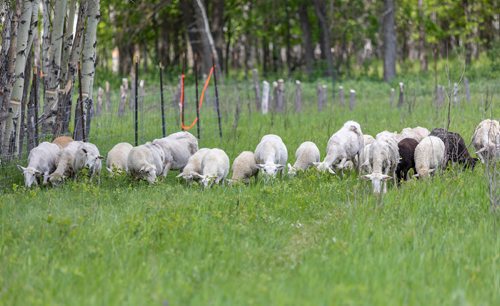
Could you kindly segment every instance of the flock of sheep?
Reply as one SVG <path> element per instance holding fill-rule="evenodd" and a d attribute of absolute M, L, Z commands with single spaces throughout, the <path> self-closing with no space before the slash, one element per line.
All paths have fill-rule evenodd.
<path fill-rule="evenodd" d="M 463 139 L 459 134 L 440 128 L 430 130 L 420 127 L 403 129 L 401 133 L 382 131 L 374 137 L 362 133 L 361 125 L 354 121 L 348 121 L 328 140 L 325 159 L 320 162 L 320 151 L 314 142 L 307 141 L 301 144 L 296 151 L 294 164 L 287 163 L 288 155 L 287 147 L 279 136 L 270 134 L 262 137 L 254 152 L 244 151 L 232 162 L 233 176 L 227 180 L 230 164 L 229 156 L 221 149 L 198 148 L 198 140 L 188 132 L 179 132 L 135 147 L 128 143 L 119 143 L 109 151 L 106 160 L 107 170 L 112 173 L 123 171 L 136 178 L 146 180 L 153 184 L 159 176 L 166 176 L 170 170 L 180 170 L 178 177 L 190 182 L 197 181 L 206 187 L 226 181 L 233 182 L 240 181 L 247 183 L 260 172 L 264 175 L 265 180 L 275 177 L 279 173 L 283 177 L 286 165 L 288 174 L 293 177 L 299 171 L 312 167 L 335 174 L 335 170 L 354 169 L 361 173 L 363 178 L 371 181 L 375 193 L 387 192 L 386 181 L 392 178 L 396 184 L 407 179 L 409 170 L 413 169 L 414 177 L 424 178 L 445 167 L 450 162 L 463 164 L 464 168 L 473 168 L 478 159 L 471 157 Z M 44 142 L 32 149 L 29 155 L 27 167 L 18 166 L 24 175 L 26 187 L 42 183 L 56 185 L 61 183 L 67 178 L 76 177 L 83 168 L 87 168 L 91 178 L 100 175 L 103 158 L 94 144 L 73 140 L 65 135 L 55 139 L 52 143 Z M 486 119 L 479 123 L 473 135 L 472 143 L 481 162 L 500 158 L 500 123 L 496 120 Z"/>

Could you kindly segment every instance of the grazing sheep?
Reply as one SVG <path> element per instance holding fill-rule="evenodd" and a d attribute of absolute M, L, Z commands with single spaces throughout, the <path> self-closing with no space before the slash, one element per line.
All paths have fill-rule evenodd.
<path fill-rule="evenodd" d="M 476 128 L 472 138 L 472 143 L 477 151 L 476 153 L 483 164 L 488 160 L 500 158 L 500 123 L 496 120 L 486 119 L 481 121 Z"/>
<path fill-rule="evenodd" d="M 103 158 L 100 154 L 98 149 L 93 143 L 83 142 L 76 151 L 74 159 L 73 169 L 75 177 L 81 169 L 85 168 L 89 169 L 91 178 L 95 176 L 99 176 L 102 166 L 101 162 Z"/>
<path fill-rule="evenodd" d="M 438 137 L 444 142 L 445 146 L 445 166 L 450 161 L 453 163 L 459 163 L 463 165 L 464 169 L 469 168 L 473 170 L 478 159 L 471 157 L 468 151 L 464 140 L 460 134 L 454 132 L 450 132 L 442 128 L 436 128 L 431 131 L 430 135 Z"/>
<path fill-rule="evenodd" d="M 357 122 L 351 121 L 347 121 L 340 130 L 333 134 L 329 140 L 327 146 L 327 154 L 323 162 L 313 163 L 319 171 L 328 171 L 333 174 L 336 173 L 330 168 L 333 166 L 340 168 L 345 168 L 349 161 L 359 166 L 359 163 L 356 163 L 356 157 L 359 161 L 359 157 L 364 145 L 364 140 L 361 128 Z"/>
<path fill-rule="evenodd" d="M 414 158 L 415 156 L 415 166 L 417 174 L 416 173 L 415 177 L 423 178 L 427 177 L 438 169 L 442 168 L 444 164 L 445 160 L 445 145 L 443 141 L 439 138 L 435 136 L 427 136 L 419 143 L 415 149 Z"/>
<path fill-rule="evenodd" d="M 366 173 L 365 174 L 371 173 L 372 169 L 371 170 L 370 159 L 370 152 L 372 143 L 366 144 L 366 142 L 364 146 L 360 153 L 360 162 L 359 160 L 361 174 L 362 173 Z"/>
<path fill-rule="evenodd" d="M 257 177 L 259 169 L 256 164 L 255 160 L 255 156 L 253 152 L 249 151 L 244 151 L 238 155 L 233 162 L 232 169 L 233 169 L 233 173 L 231 181 L 234 182 L 238 181 L 242 181 L 247 185 L 250 181 L 250 177 Z"/>
<path fill-rule="evenodd" d="M 115 170 L 119 172 L 123 171 L 127 172 L 127 161 L 128 155 L 130 151 L 133 147 L 132 145 L 126 142 L 122 142 L 117 144 L 109 151 L 107 156 L 106 163 L 107 170 L 111 173 Z"/>
<path fill-rule="evenodd" d="M 288 156 L 287 149 L 281 138 L 276 135 L 270 134 L 262 137 L 261 141 L 257 146 L 255 150 L 255 160 L 258 168 L 262 170 L 265 178 L 275 177 L 279 170 L 282 176 L 284 168 L 287 162 Z"/>
<path fill-rule="evenodd" d="M 127 168 L 130 175 L 137 179 L 146 179 L 151 185 L 155 182 L 157 177 L 163 173 L 164 169 L 162 157 L 162 150 L 150 143 L 145 144 L 137 146 L 132 148 L 129 153 L 127 159 Z"/>
<path fill-rule="evenodd" d="M 25 181 L 25 187 L 30 188 L 32 184 L 39 185 L 38 179 L 43 178 L 43 184 L 46 184 L 50 174 L 56 169 L 58 159 L 61 151 L 58 145 L 52 143 L 46 142 L 42 142 L 36 147 L 31 150 L 28 157 L 28 166 L 25 168 L 20 165 L 16 165 L 23 173 Z"/>
<path fill-rule="evenodd" d="M 410 169 L 413 169 L 416 174 L 415 163 L 415 159 L 414 157 L 415 149 L 419 142 L 412 138 L 405 138 L 398 143 L 398 146 L 400 158 L 396 171 L 398 182 L 399 183 L 402 179 L 407 180 L 408 178 L 408 173 Z"/>
<path fill-rule="evenodd" d="M 61 183 L 66 178 L 71 177 L 75 177 L 79 171 L 85 167 L 89 169 L 91 177 L 100 174 L 101 166 L 101 161 L 103 158 L 94 144 L 82 142 L 83 141 L 72 141 L 63 149 L 61 151 L 60 156 L 56 170 L 49 176 L 49 182 L 54 185 Z"/>
<path fill-rule="evenodd" d="M 64 149 L 70 142 L 74 141 L 73 138 L 72 138 L 68 136 L 61 136 L 57 137 L 51 142 L 57 145 L 62 149 Z"/>
<path fill-rule="evenodd" d="M 181 173 L 176 177 L 180 178 L 184 178 L 184 179 L 189 182 L 193 180 L 197 180 L 199 178 L 193 174 L 197 173 L 201 173 L 202 171 L 201 165 L 203 157 L 208 153 L 210 149 L 206 148 L 202 148 L 195 153 L 191 156 L 190 156 L 186 165 L 183 169 Z"/>
<path fill-rule="evenodd" d="M 372 136 L 367 134 L 363 134 L 364 144 L 364 146 L 366 146 L 373 143 L 375 140 L 376 139 Z"/>
<path fill-rule="evenodd" d="M 229 158 L 223 150 L 216 148 L 209 150 L 203 157 L 201 166 L 202 168 L 202 174 L 195 173 L 194 175 L 198 177 L 205 188 L 221 182 L 227 177 L 229 170 L 230 163 Z"/>
<path fill-rule="evenodd" d="M 159 139 L 155 139 L 152 143 L 162 149 L 164 153 L 164 168 L 165 170 L 164 175 L 166 175 L 169 170 L 182 170 L 186 165 L 189 159 L 192 155 L 198 151 L 198 143 L 197 139 L 193 135 L 188 132 L 178 132 L 170 135 L 166 137 Z"/>
<path fill-rule="evenodd" d="M 295 176 L 298 170 L 302 171 L 307 169 L 311 166 L 314 166 L 314 163 L 320 161 L 320 152 L 316 144 L 310 141 L 306 141 L 301 144 L 296 151 L 295 155 L 296 159 L 294 165 L 288 164 L 288 174 L 291 176 Z"/>
<path fill-rule="evenodd" d="M 417 140 L 415 141 L 420 142 L 423 138 L 428 137 L 430 133 L 428 129 L 418 126 L 414 128 L 404 128 L 400 134 L 400 140 L 407 138 L 411 138 Z"/>
<path fill-rule="evenodd" d="M 363 179 L 371 180 L 374 192 L 375 193 L 381 193 L 382 186 L 383 184 L 383 193 L 386 193 L 387 187 L 386 181 L 391 178 L 396 179 L 396 169 L 400 158 L 397 141 L 393 134 L 389 132 L 382 132 L 377 135 L 375 141 L 370 146 L 369 159 L 370 166 L 373 173 L 362 176 Z"/>

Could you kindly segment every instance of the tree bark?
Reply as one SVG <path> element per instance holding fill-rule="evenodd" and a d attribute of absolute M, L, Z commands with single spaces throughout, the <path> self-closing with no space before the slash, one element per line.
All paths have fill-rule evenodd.
<path fill-rule="evenodd" d="M 325 59 L 327 63 L 327 76 L 333 77 L 334 73 L 333 57 L 330 46 L 330 39 L 331 35 L 326 15 L 326 8 L 324 0 L 314 0 L 315 11 L 317 16 L 320 27 L 320 35 L 321 39 L 320 44 L 322 46 L 321 50 Z"/>
<path fill-rule="evenodd" d="M 14 76 L 14 83 L 11 94 L 9 104 L 8 116 L 5 123 L 5 128 L 2 141 L 2 152 L 5 157 L 9 152 L 17 153 L 19 141 L 20 123 L 20 113 L 25 77 L 24 71 L 26 66 L 27 56 L 30 52 L 34 29 L 36 29 L 38 14 L 38 1 L 34 0 L 24 0 L 22 6 L 22 12 L 18 32 L 18 39 L 16 49 L 17 56 L 16 58 Z M 10 148 L 12 139 L 14 142 L 11 149 Z"/>
<path fill-rule="evenodd" d="M 384 3 L 383 24 L 384 56 L 384 81 L 391 81 L 396 75 L 396 47 L 395 18 L 395 5 L 394 0 L 385 0 Z"/>
<path fill-rule="evenodd" d="M 425 18 L 423 4 L 423 0 L 418 0 L 419 25 L 419 53 L 420 67 L 421 71 L 426 72 L 428 71 L 428 61 L 427 57 L 426 48 Z"/>
<path fill-rule="evenodd" d="M 312 33 L 310 21 L 308 16 L 307 3 L 303 2 L 299 5 L 298 13 L 301 27 L 302 31 L 303 40 L 303 44 L 305 51 L 304 56 L 306 67 L 306 72 L 308 76 L 312 76 L 311 75 L 313 71 L 314 57 L 314 49 L 312 41 Z"/>
<path fill-rule="evenodd" d="M 212 11 L 212 34 L 214 39 L 215 47 L 219 61 L 221 66 L 221 70 L 223 70 L 227 67 L 222 67 L 224 62 L 223 51 L 225 47 L 224 36 L 224 30 L 223 32 L 224 24 L 224 0 L 214 0 L 212 6 L 213 4 Z"/>

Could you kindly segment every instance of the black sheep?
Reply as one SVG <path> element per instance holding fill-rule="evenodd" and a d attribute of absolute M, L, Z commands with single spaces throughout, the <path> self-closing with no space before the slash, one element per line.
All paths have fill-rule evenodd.
<path fill-rule="evenodd" d="M 400 160 L 397 166 L 396 172 L 399 183 L 402 179 L 407 180 L 408 171 L 412 168 L 416 172 L 415 165 L 414 152 L 416 147 L 419 143 L 414 139 L 410 138 L 406 138 L 401 140 L 398 144 Z"/>
<path fill-rule="evenodd" d="M 464 169 L 469 168 L 473 170 L 478 159 L 479 158 L 472 158 L 469 153 L 465 144 L 465 142 L 461 135 L 457 133 L 448 131 L 442 128 L 436 128 L 431 131 L 430 135 L 438 137 L 444 142 L 445 146 L 445 159 L 448 163 L 450 161 L 453 163 L 459 163 L 463 165 Z"/>

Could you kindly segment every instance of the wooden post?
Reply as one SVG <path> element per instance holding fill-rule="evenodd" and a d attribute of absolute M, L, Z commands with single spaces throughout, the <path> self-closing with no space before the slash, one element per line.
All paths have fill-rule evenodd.
<path fill-rule="evenodd" d="M 354 108 L 356 103 L 356 93 L 354 89 L 350 89 L 350 94 L 349 107 L 350 111 L 353 111 Z"/>
<path fill-rule="evenodd" d="M 262 114 L 267 114 L 269 110 L 269 102 L 270 84 L 266 81 L 264 79 L 263 84 L 262 95 L 262 99 L 261 108 Z"/>
<path fill-rule="evenodd" d="M 444 88 L 443 86 L 438 84 L 437 87 L 436 102 L 436 106 L 439 108 L 443 106 L 444 104 L 444 99 L 445 95 L 444 92 Z"/>
<path fill-rule="evenodd" d="M 459 93 L 459 90 L 458 83 L 454 83 L 453 88 L 453 103 L 456 105 L 458 105 L 460 101 L 458 93 Z"/>
<path fill-rule="evenodd" d="M 138 77 L 139 73 L 138 72 L 139 63 L 139 59 L 137 56 L 135 59 L 135 78 L 134 85 L 135 89 L 134 96 L 134 118 L 135 142 L 135 146 L 138 146 L 138 89 Z"/>
<path fill-rule="evenodd" d="M 103 100 L 104 90 L 100 87 L 98 87 L 97 102 L 96 112 L 96 116 L 100 115 L 102 111 Z"/>
<path fill-rule="evenodd" d="M 284 81 L 283 79 L 279 79 L 277 83 L 276 92 L 276 111 L 281 113 L 285 111 L 285 104 L 286 106 L 285 98 L 284 89 L 285 91 L 284 85 Z"/>
<path fill-rule="evenodd" d="M 389 103 L 391 108 L 393 107 L 395 98 L 395 89 L 393 88 L 391 88 L 390 93 L 390 98 Z"/>
<path fill-rule="evenodd" d="M 200 139 L 200 120 L 199 105 L 199 101 L 198 82 L 198 73 L 197 58 L 195 55 L 194 63 L 194 67 L 195 85 L 195 102 L 196 116 L 197 122 L 196 120 L 197 132 L 197 138 Z"/>
<path fill-rule="evenodd" d="M 258 74 L 258 70 L 256 69 L 252 69 L 252 76 L 255 94 L 256 110 L 259 111 L 261 110 L 261 101 L 259 83 Z"/>
<path fill-rule="evenodd" d="M 174 96 L 173 94 L 172 105 L 173 110 L 174 108 L 176 126 L 178 127 L 180 123 L 179 123 L 180 103 L 181 95 L 182 87 L 181 89 L 182 83 L 182 76 L 180 76 L 178 82 L 177 81 L 177 86 Z"/>
<path fill-rule="evenodd" d="M 222 139 L 222 134 L 221 119 L 219 101 L 218 90 L 217 86 L 216 69 L 214 57 L 213 53 L 212 55 L 212 64 L 214 81 L 215 93 L 215 98 L 217 113 L 218 122 L 219 132 L 220 139 Z"/>
<path fill-rule="evenodd" d="M 345 95 L 343 86 L 339 86 L 339 96 L 340 106 L 343 107 L 345 106 Z"/>
<path fill-rule="evenodd" d="M 120 88 L 121 97 L 119 106 L 118 111 L 118 115 L 119 117 L 123 116 L 125 109 L 126 104 L 128 95 L 128 79 L 124 78 L 122 80 L 122 84 Z"/>
<path fill-rule="evenodd" d="M 298 80 L 296 80 L 295 100 L 295 112 L 300 113 L 302 109 L 302 89 L 301 82 Z"/>
<path fill-rule="evenodd" d="M 467 103 L 470 103 L 471 101 L 470 91 L 470 87 L 468 78 L 465 78 L 464 81 L 465 91 L 466 95 L 466 99 Z"/>
<path fill-rule="evenodd" d="M 105 106 L 105 110 L 108 112 L 112 111 L 111 110 L 111 100 L 110 83 L 107 81 L 106 80 L 105 87 L 106 101 Z"/>
<path fill-rule="evenodd" d="M 166 137 L 166 133 L 165 116 L 164 97 L 163 88 L 163 67 L 161 63 L 159 64 L 160 84 L 160 96 L 161 110 L 162 130 L 162 136 L 165 137 Z"/>
<path fill-rule="evenodd" d="M 403 82 L 400 82 L 399 85 L 399 93 L 398 108 L 401 108 L 403 106 L 404 102 L 404 86 Z"/>
<path fill-rule="evenodd" d="M 326 98 L 326 85 L 318 85 L 317 89 L 318 103 L 318 111 L 321 112 L 324 106 Z"/>

